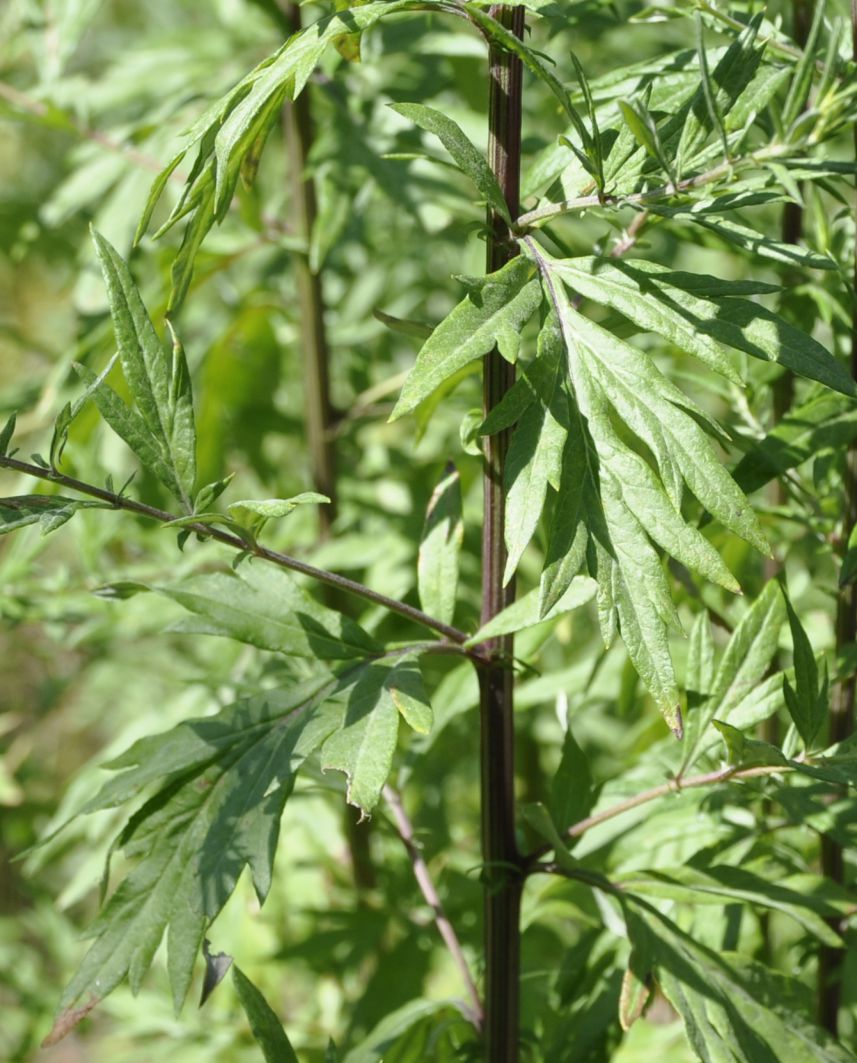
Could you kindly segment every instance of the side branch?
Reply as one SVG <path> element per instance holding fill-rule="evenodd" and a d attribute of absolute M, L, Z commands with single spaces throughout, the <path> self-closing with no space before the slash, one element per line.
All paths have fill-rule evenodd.
<path fill-rule="evenodd" d="M 520 215 L 515 222 L 515 228 L 519 232 L 540 224 L 565 213 L 571 213 L 599 207 L 639 207 L 705 186 L 732 175 L 740 168 L 751 168 L 765 162 L 787 154 L 794 149 L 787 145 L 774 145 L 742 159 L 737 159 L 722 163 L 708 171 L 680 181 L 638 192 L 621 195 L 603 195 L 593 194 L 553 203 L 549 203 Z"/>
<path fill-rule="evenodd" d="M 453 643 L 460 645 L 468 639 L 467 633 L 448 625 L 412 606 L 381 594 L 358 582 L 337 574 L 311 565 L 289 555 L 247 541 L 221 529 L 200 523 L 184 524 L 186 529 L 289 570 L 303 574 L 322 583 L 379 605 L 400 616 L 437 632 Z M 0 456 L 0 468 L 6 468 L 44 480 L 56 483 L 109 504 L 113 508 L 125 510 L 165 524 L 180 519 L 177 515 L 129 498 L 55 471 L 6 456 Z"/>
<path fill-rule="evenodd" d="M 600 812 L 580 820 L 565 831 L 565 836 L 571 839 L 579 837 L 591 829 L 614 818 L 657 799 L 689 789 L 701 788 L 731 781 L 736 781 L 785 773 L 794 770 L 787 765 L 743 767 L 730 766 L 710 772 L 682 779 L 673 779 L 632 796 Z M 539 861 L 554 848 L 550 845 L 543 845 L 526 857 L 526 867 L 528 874 L 538 870 Z"/>
<path fill-rule="evenodd" d="M 418 886 L 426 902 L 432 910 L 438 931 L 462 977 L 470 1003 L 470 1016 L 477 1029 L 481 1031 L 484 1016 L 482 1003 L 458 937 L 446 913 L 425 861 L 415 839 L 413 826 L 404 809 L 400 794 L 388 784 L 383 787 L 383 795 L 390 809 L 397 831 L 408 854 Z"/>

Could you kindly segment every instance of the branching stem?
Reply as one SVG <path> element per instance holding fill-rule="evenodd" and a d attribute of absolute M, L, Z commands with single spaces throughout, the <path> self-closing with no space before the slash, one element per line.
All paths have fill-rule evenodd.
<path fill-rule="evenodd" d="M 307 576 L 317 581 L 381 606 L 398 615 L 437 632 L 454 644 L 462 645 L 469 638 L 466 633 L 433 617 L 410 605 L 388 597 L 344 576 L 316 567 L 291 556 L 255 543 L 251 545 L 244 539 L 215 527 L 201 523 L 184 525 L 185 529 L 281 567 Z M 0 468 L 6 468 L 63 486 L 107 503 L 112 507 L 132 512 L 163 524 L 180 519 L 177 515 L 82 481 L 59 472 L 7 456 L 0 456 Z"/>

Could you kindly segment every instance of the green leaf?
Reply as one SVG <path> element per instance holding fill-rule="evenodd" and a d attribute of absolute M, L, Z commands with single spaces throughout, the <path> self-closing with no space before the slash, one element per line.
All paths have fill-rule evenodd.
<path fill-rule="evenodd" d="M 715 647 L 707 614 L 704 612 L 697 615 L 689 636 L 686 681 L 685 685 L 688 694 L 689 708 L 691 701 L 696 705 L 713 691 L 715 673 Z"/>
<path fill-rule="evenodd" d="M 484 156 L 474 146 L 455 122 L 440 111 L 415 103 L 390 104 L 393 110 L 412 121 L 421 128 L 439 138 L 460 170 L 472 180 L 491 208 L 510 225 L 512 220 L 501 189 Z"/>
<path fill-rule="evenodd" d="M 549 484 L 558 490 L 562 457 L 567 431 L 563 422 L 566 418 L 567 402 L 557 386 L 563 351 L 562 336 L 555 317 L 545 323 L 539 335 L 537 357 L 530 371 L 530 380 L 535 386 L 537 399 L 524 410 L 512 435 L 506 458 L 504 477 L 506 493 L 505 540 L 508 553 L 503 579 L 507 584 L 516 571 L 521 557 L 538 526 Z"/>
<path fill-rule="evenodd" d="M 427 735 L 431 732 L 433 725 L 433 714 L 431 705 L 425 690 L 417 656 L 413 654 L 405 654 L 397 659 L 393 674 L 387 684 L 394 704 L 401 716 L 410 727 L 419 734 Z"/>
<path fill-rule="evenodd" d="M 174 333 L 171 358 L 157 335 L 127 266 L 109 242 L 93 229 L 92 233 L 105 281 L 122 369 L 139 412 L 142 425 L 160 452 L 161 462 L 169 468 L 174 485 L 166 484 L 189 509 L 196 478 L 196 441 L 190 380 L 183 348 Z"/>
<path fill-rule="evenodd" d="M 770 581 L 743 617 L 735 629 L 711 684 L 711 696 L 689 715 L 686 748 L 682 766 L 682 773 L 692 764 L 704 732 L 715 716 L 723 720 L 761 682 L 778 647 L 780 630 L 787 616 L 782 594 L 776 581 Z"/>
<path fill-rule="evenodd" d="M 567 420 L 567 438 L 563 454 L 559 488 L 549 533 L 545 562 L 540 583 L 540 617 L 549 615 L 566 593 L 579 570 L 585 555 L 588 535 L 584 515 L 595 515 L 598 508 L 593 470 L 590 466 L 590 443 L 586 440 L 578 409 L 574 406 Z"/>
<path fill-rule="evenodd" d="M 592 165 L 592 172 L 599 190 L 603 191 L 605 187 L 604 166 L 604 152 L 602 139 L 598 123 L 595 103 L 589 82 L 577 57 L 573 52 L 569 52 L 585 102 L 591 130 L 588 155 Z"/>
<path fill-rule="evenodd" d="M 433 331 L 430 325 L 420 321 L 397 318 L 378 309 L 373 309 L 373 316 L 392 331 L 420 339 L 427 339 Z"/>
<path fill-rule="evenodd" d="M 782 117 L 783 125 L 788 129 L 805 108 L 808 100 L 816 67 L 818 47 L 821 30 L 824 24 L 826 9 L 826 0 L 814 0 L 812 21 L 806 41 L 802 46 L 802 55 L 795 67 L 790 81 L 788 95 L 783 108 Z"/>
<path fill-rule="evenodd" d="M 721 735 L 726 743 L 728 760 L 730 764 L 740 768 L 763 766 L 786 766 L 788 762 L 781 750 L 769 743 L 748 738 L 741 730 L 715 718 L 712 722 L 714 727 Z"/>
<path fill-rule="evenodd" d="M 570 727 L 565 732 L 560 763 L 552 781 L 549 807 L 552 819 L 560 832 L 565 832 L 573 825 L 587 816 L 593 807 L 597 792 L 594 787 L 587 759 L 575 740 Z"/>
<path fill-rule="evenodd" d="M 182 197 L 158 235 L 162 234 L 184 216 L 191 215 L 172 271 L 173 287 L 169 302 L 169 313 L 179 310 L 188 289 L 196 254 L 212 225 L 224 219 L 243 169 L 252 171 L 258 150 L 278 120 L 282 103 L 299 95 L 328 46 L 360 34 L 383 17 L 412 7 L 411 0 L 381 0 L 330 14 L 288 38 L 277 51 L 260 63 L 223 97 L 214 101 L 188 132 L 186 144 L 155 181 L 134 241 L 140 241 L 170 175 L 194 146 L 198 151 Z"/>
<path fill-rule="evenodd" d="M 707 51 L 705 45 L 702 18 L 697 10 L 695 17 L 697 36 L 697 54 L 702 88 L 709 117 L 712 126 L 717 132 L 722 144 L 724 158 L 729 158 L 729 145 L 721 114 L 718 108 L 717 87 L 713 84 L 708 64 Z"/>
<path fill-rule="evenodd" d="M 181 498 L 181 489 L 173 469 L 164 455 L 158 440 L 152 433 L 140 413 L 127 405 L 111 386 L 85 366 L 78 363 L 73 363 L 74 369 L 87 385 L 87 394 L 92 397 L 103 419 L 109 426 L 133 451 L 146 469 L 153 473 L 161 483 L 177 497 Z"/>
<path fill-rule="evenodd" d="M 761 360 L 778 362 L 799 375 L 818 381 L 847 395 L 857 394 L 854 382 L 839 362 L 816 341 L 771 311 L 747 300 L 732 297 L 727 283 L 722 290 L 727 298 L 701 298 L 674 281 L 685 276 L 653 263 L 637 260 L 620 261 L 594 257 L 554 261 L 552 267 L 574 290 L 598 303 L 612 307 L 643 328 L 662 336 L 736 383 L 740 378 L 723 348 L 725 344 Z"/>
<path fill-rule="evenodd" d="M 839 587 L 847 587 L 854 579 L 857 574 L 857 524 L 850 533 L 846 547 L 846 551 L 841 564 L 839 576 Z"/>
<path fill-rule="evenodd" d="M 680 177 L 693 162 L 715 128 L 719 116 L 726 118 L 736 102 L 755 76 L 761 61 L 763 49 L 755 47 L 755 40 L 763 17 L 761 13 L 753 16 L 737 38 L 727 49 L 707 79 L 706 72 L 700 71 L 700 83 L 683 116 L 680 127 L 681 132 L 676 149 L 676 167 Z"/>
<path fill-rule="evenodd" d="M 769 549 L 748 501 L 717 458 L 711 444 L 696 421 L 679 407 L 693 408 L 688 398 L 670 384 L 642 353 L 575 311 L 559 288 L 554 269 L 556 262 L 530 242 L 532 253 L 538 257 L 551 300 L 561 308 L 560 317 L 569 359 L 570 375 L 576 391 L 584 382 L 591 394 L 590 408 L 582 410 L 588 421 L 595 414 L 607 429 L 606 404 L 612 405 L 623 420 L 652 450 L 659 465 L 662 479 L 673 502 L 677 501 L 676 478 L 680 476 L 708 511 L 726 526 L 765 553 Z"/>
<path fill-rule="evenodd" d="M 448 463 L 443 475 L 433 492 L 427 509 L 418 556 L 418 588 L 421 606 L 430 615 L 446 623 L 451 623 L 455 610 L 459 573 L 459 558 L 463 537 L 463 530 L 460 477 L 453 463 Z"/>
<path fill-rule="evenodd" d="M 545 841 L 550 845 L 554 852 L 557 864 L 569 870 L 575 869 L 578 865 L 576 860 L 569 851 L 569 841 L 561 836 L 549 810 L 542 802 L 531 802 L 522 806 L 521 811 L 524 819 L 531 828 Z"/>
<path fill-rule="evenodd" d="M 810 748 L 827 715 L 828 709 L 826 694 L 827 682 L 823 684 L 822 696 L 819 695 L 818 666 L 808 636 L 783 587 L 783 594 L 792 638 L 794 659 L 795 687 L 784 677 L 783 686 L 786 705 L 806 747 Z"/>
<path fill-rule="evenodd" d="M 549 299 L 558 315 L 568 356 L 570 382 L 585 426 L 575 432 L 575 412 L 569 416 L 570 432 L 577 436 L 579 455 L 572 458 L 574 473 L 569 493 L 571 513 L 561 513 L 561 547 L 551 544 L 548 558 L 554 574 L 564 567 L 563 582 L 573 569 L 563 561 L 562 546 L 577 566 L 581 549 L 577 524 L 584 515 L 591 544 L 589 569 L 598 582 L 599 620 L 608 646 L 617 623 L 632 662 L 675 733 L 682 734 L 678 692 L 669 647 L 668 628 L 678 623 L 661 563 L 650 542 L 656 542 L 676 558 L 733 591 L 738 585 L 708 540 L 680 514 L 682 479 L 720 521 L 759 547 L 766 544 L 747 501 L 718 460 L 698 421 L 685 411 L 690 401 L 663 377 L 649 358 L 573 310 L 552 259 L 528 237 L 527 251 L 537 261 Z M 643 457 L 631 450 L 614 426 L 618 418 L 647 445 L 658 465 L 659 478 Z M 586 490 L 596 503 L 580 507 Z"/>
<path fill-rule="evenodd" d="M 733 470 L 733 476 L 741 488 L 747 492 L 759 489 L 772 479 L 803 463 L 825 448 L 844 448 L 857 436 L 857 408 L 838 395 L 825 392 L 813 395 L 795 406 L 770 430 L 765 438 L 753 446 Z"/>
<path fill-rule="evenodd" d="M 85 807 L 85 813 L 112 807 L 136 796 L 154 783 L 157 790 L 132 817 L 114 844 L 127 858 L 129 869 L 88 932 L 95 940 L 63 996 L 55 1029 L 79 1020 L 79 1001 L 103 1000 L 126 976 L 135 994 L 166 930 L 169 977 L 177 1010 L 185 999 L 207 926 L 220 911 L 233 890 L 244 867 L 249 864 L 257 894 L 262 901 L 270 888 L 282 812 L 301 764 L 335 728 L 342 715 L 342 702 L 330 701 L 338 682 L 327 674 L 287 691 L 275 691 L 228 706 L 216 715 L 187 721 L 167 733 L 142 739 L 109 766 L 118 772 Z"/>
<path fill-rule="evenodd" d="M 654 120 L 642 100 L 619 100 L 618 104 L 625 122 L 637 141 L 660 166 L 669 178 L 670 182 L 674 185 L 677 179 L 671 162 L 666 153 L 662 143 Z"/>
<path fill-rule="evenodd" d="M 310 659 L 330 660 L 360 658 L 380 652 L 380 646 L 353 621 L 315 601 L 282 569 L 264 565 L 252 565 L 241 574 L 217 573 L 194 576 L 179 583 L 149 588 L 175 601 L 194 615 L 175 624 L 173 630 L 223 636 L 286 655 Z"/>
<path fill-rule="evenodd" d="M 300 1063 L 279 1020 L 259 990 L 244 974 L 237 965 L 233 965 L 232 978 L 236 993 L 250 1025 L 253 1036 L 260 1047 L 267 1063 Z"/>
<path fill-rule="evenodd" d="M 796 244 L 786 243 L 766 236 L 749 226 L 721 217 L 714 217 L 712 211 L 690 210 L 683 208 L 670 208 L 650 203 L 648 207 L 650 212 L 669 217 L 678 222 L 700 226 L 729 243 L 764 258 L 794 266 L 800 266 L 824 270 L 835 270 L 839 267 L 833 257 L 808 249 Z"/>
<path fill-rule="evenodd" d="M 704 869 L 691 866 L 652 870 L 635 870 L 618 875 L 613 881 L 631 894 L 672 900 L 682 904 L 719 906 L 732 901 L 780 912 L 788 916 L 818 940 L 832 947 L 841 947 L 841 938 L 830 926 L 828 921 L 837 918 L 839 912 L 836 905 L 813 893 L 813 888 L 823 887 L 824 880 L 819 876 L 806 875 L 800 882 L 805 888 L 799 891 L 773 879 L 774 867 L 767 868 L 770 873 L 763 876 L 745 868 L 716 865 Z"/>
<path fill-rule="evenodd" d="M 651 959 L 654 977 L 669 1002 L 682 1017 L 690 1045 L 703 1063 L 742 1063 L 775 1059 L 779 1063 L 804 1063 L 808 1057 L 826 1063 L 845 1063 L 852 1058 L 850 1051 L 839 1046 L 809 1019 L 811 1004 L 801 984 L 736 953 L 716 952 L 695 940 L 664 915 L 641 900 L 629 899 L 624 905 L 629 936 L 634 946 L 642 948 Z"/>
<path fill-rule="evenodd" d="M 413 1057 L 394 1054 L 399 1041 L 415 1028 L 436 1016 L 441 1023 L 460 1017 L 460 1013 L 449 1002 L 418 999 L 410 1002 L 394 1010 L 381 1019 L 361 1043 L 352 1049 L 342 1058 L 344 1063 L 382 1063 L 394 1059 L 401 1063 Z M 418 1041 L 419 1058 L 428 1059 L 438 1046 L 435 1038 L 427 1044 Z"/>
<path fill-rule="evenodd" d="M 508 634 L 512 634 L 552 619 L 578 608 L 591 600 L 596 593 L 596 582 L 588 577 L 580 576 L 571 581 L 563 594 L 543 616 L 540 611 L 540 602 L 541 590 L 537 588 L 523 595 L 480 628 L 475 634 L 469 637 L 465 645 L 469 647 Z"/>
<path fill-rule="evenodd" d="M 46 535 L 63 525 L 79 510 L 87 508 L 111 508 L 108 504 L 95 501 L 74 499 L 56 495 L 25 495 L 0 498 L 0 535 L 6 534 L 23 527 L 37 523 L 41 525 L 42 535 Z"/>
<path fill-rule="evenodd" d="M 406 381 L 390 419 L 395 420 L 413 410 L 446 380 L 466 365 L 490 352 L 506 332 L 518 333 L 524 324 L 535 312 L 542 300 L 538 281 L 533 278 L 532 264 L 519 256 L 494 273 L 480 279 L 480 288 L 469 293 L 437 327 L 419 353 L 415 364 Z"/>
<path fill-rule="evenodd" d="M 379 662 L 366 665 L 359 670 L 356 680 L 350 688 L 345 717 L 341 728 L 327 739 L 321 751 L 321 769 L 342 771 L 347 777 L 346 799 L 364 814 L 370 813 L 378 802 L 383 787 L 390 773 L 397 740 L 399 708 L 393 691 L 398 691 L 399 705 L 413 688 L 415 666 L 411 658 L 395 663 Z M 402 714 L 410 711 L 409 704 Z"/>
<path fill-rule="evenodd" d="M 330 504 L 330 498 L 316 492 L 303 492 L 287 499 L 241 500 L 228 504 L 227 509 L 231 517 L 239 523 L 258 530 L 267 520 L 286 517 L 301 505 Z"/>

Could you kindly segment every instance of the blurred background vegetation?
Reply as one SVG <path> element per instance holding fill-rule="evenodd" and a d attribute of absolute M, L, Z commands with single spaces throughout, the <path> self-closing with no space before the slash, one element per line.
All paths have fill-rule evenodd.
<path fill-rule="evenodd" d="M 178 555 L 172 535 L 119 514 L 83 513 L 62 535 L 43 539 L 33 527 L 0 543 L 0 856 L 0 1057 L 13 1061 L 138 1061 L 168 1049 L 176 1063 L 259 1058 L 230 986 L 216 992 L 204 1010 L 173 1015 L 163 964 L 155 966 L 136 1000 L 122 987 L 60 1046 L 40 1051 L 61 989 L 82 956 L 81 932 L 94 918 L 103 860 L 118 819 L 109 811 L 77 821 L 24 862 L 15 859 L 79 808 L 104 777 L 99 765 L 140 737 L 224 704 L 235 689 L 281 684 L 287 669 L 246 647 L 168 632 L 177 612 L 149 596 L 118 604 L 92 595 L 108 579 L 160 578 L 224 560 L 215 546 L 192 544 Z M 458 174 L 425 158 L 421 135 L 384 105 L 392 101 L 428 101 L 453 116 L 477 144 L 485 143 L 485 48 L 451 23 L 428 16 L 381 24 L 364 38 L 360 64 L 330 53 L 311 90 L 317 134 L 310 159 L 321 206 L 310 254 L 325 267 L 339 479 L 339 506 L 333 539 L 316 547 L 315 513 L 298 512 L 271 542 L 397 597 L 411 593 L 424 507 L 447 459 L 458 461 L 464 478 L 466 541 L 463 627 L 478 618 L 479 483 L 458 427 L 479 401 L 475 377 L 459 387 L 415 443 L 413 423 L 386 425 L 386 415 L 420 341 L 384 327 L 373 311 L 434 324 L 458 298 L 450 274 L 483 272 L 482 220 Z M 72 362 L 102 368 L 114 340 L 87 230 L 91 221 L 126 255 L 153 177 L 173 154 L 178 133 L 283 39 L 271 2 L 220 0 L 141 4 L 120 0 L 7 0 L 0 8 L 0 417 L 21 408 L 20 435 L 26 453 L 46 447 L 55 413 L 80 390 Z M 356 894 L 342 825 L 340 780 L 318 774 L 288 803 L 272 893 L 261 912 L 249 887 L 239 888 L 214 929 L 213 946 L 234 956 L 280 1014 L 302 1058 L 321 1061 L 328 1036 L 347 1046 L 417 996 L 458 997 L 462 991 L 385 812 L 371 821 L 372 885 Z M 303 429 L 304 394 L 293 266 L 297 242 L 279 138 L 267 147 L 254 188 L 242 189 L 226 221 L 205 241 L 181 324 L 196 394 L 202 484 L 235 471 L 243 497 L 288 497 L 311 487 Z M 520 683 L 520 786 L 527 799 L 541 799 L 542 777 L 556 762 L 566 713 L 599 781 L 617 775 L 664 734 L 619 645 L 604 656 L 592 612 L 581 609 L 549 633 L 538 627 L 519 638 L 517 653 L 541 669 Z M 398 778 L 448 909 L 472 959 L 479 953 L 478 843 L 476 695 L 470 669 L 433 660 L 436 714 L 448 724 L 407 748 Z M 669 20 L 627 26 L 644 4 L 581 0 L 572 29 L 559 32 L 549 16 L 537 24 L 533 40 L 559 58 L 571 43 L 592 81 L 629 62 L 646 62 L 693 43 L 693 23 Z M 562 882 L 534 885 L 525 902 L 524 1028 L 533 1023 L 548 971 L 568 971 L 557 993 L 574 993 L 574 947 L 592 949 L 596 922 Z M 832 645 L 833 562 L 811 526 L 770 513 L 790 566 L 791 589 L 819 650 Z M 125 481 L 136 465 L 90 408 L 75 421 L 63 468 L 90 482 Z M 838 277 L 795 281 L 786 310 L 830 346 L 842 345 L 848 315 Z M 656 230 L 644 253 L 700 273 L 785 279 L 785 272 Z M 691 1059 L 675 1015 L 654 1010 L 610 1057 L 621 1062 Z M 133 255 L 135 274 L 156 322 L 162 314 L 176 235 Z M 526 93 L 525 154 L 533 166 L 560 128 L 555 106 L 540 90 Z M 854 227 L 818 195 L 808 197 L 807 240 L 843 254 Z M 664 816 L 661 845 L 674 849 L 674 863 L 711 839 L 691 810 Z M 741 423 L 767 422 L 774 367 L 754 365 Z M 765 579 L 760 560 L 731 538 L 726 559 L 752 596 Z M 584 254 L 614 234 L 586 217 L 563 231 L 574 252 Z M 447 1010 L 413 1050 L 433 1059 L 431 1036 L 455 1038 L 456 1016 Z M 138 471 L 134 489 L 157 504 L 162 490 Z M 741 607 L 707 589 L 705 599 L 726 614 Z M 33 489 L 4 474 L 4 495 Z M 686 360 L 667 352 L 674 372 L 689 376 Z M 600 989 L 592 983 L 588 1013 L 598 1015 Z M 819 505 L 837 505 L 821 479 Z M 603 1030 L 593 1018 L 592 1045 L 603 1045 Z M 769 4 L 771 14 L 790 18 L 788 5 Z M 524 558 L 522 584 L 539 568 Z M 773 941 L 786 957 L 791 947 L 787 935 Z"/>

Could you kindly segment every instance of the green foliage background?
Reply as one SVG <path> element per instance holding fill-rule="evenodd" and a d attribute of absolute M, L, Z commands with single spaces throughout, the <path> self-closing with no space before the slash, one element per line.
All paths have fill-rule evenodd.
<path fill-rule="evenodd" d="M 4 540 L 0 552 L 0 1057 L 16 1060 L 138 1060 L 168 1050 L 177 1061 L 259 1059 L 230 981 L 200 1011 L 189 1005 L 175 1018 L 164 957 L 159 955 L 136 1000 L 124 985 L 53 1049 L 37 1048 L 82 954 L 81 932 L 94 921 L 100 876 L 122 810 L 108 809 L 78 819 L 25 861 L 12 862 L 94 795 L 106 776 L 99 766 L 140 738 L 303 676 L 301 664 L 250 647 L 171 630 L 181 612 L 166 598 L 145 594 L 119 602 L 92 593 L 112 580 L 161 584 L 224 564 L 218 545 L 190 543 L 181 555 L 172 535 L 124 514 L 82 511 L 61 535 L 43 538 L 34 526 Z M 413 594 L 425 508 L 450 458 L 462 474 L 463 546 L 458 624 L 473 632 L 478 626 L 480 488 L 472 436 L 459 429 L 481 400 L 473 374 L 415 421 L 387 422 L 422 340 L 388 328 L 374 311 L 435 326 L 462 297 L 450 275 L 483 273 L 482 211 L 433 139 L 386 105 L 426 103 L 455 119 L 474 144 L 485 145 L 485 48 L 472 34 L 431 13 L 379 23 L 361 40 L 361 63 L 330 49 L 312 93 L 318 135 L 311 158 L 321 215 L 308 254 L 325 268 L 341 504 L 332 540 L 316 546 L 316 509 L 269 522 L 265 541 L 398 598 Z M 0 415 L 20 410 L 16 441 L 25 454 L 46 451 L 56 411 L 82 391 L 75 361 L 100 373 L 115 347 L 106 298 L 87 230 L 90 222 L 127 257 L 154 175 L 176 151 L 177 135 L 283 41 L 268 4 L 248 0 L 131 4 L 122 0 L 14 0 L 0 11 Z M 245 875 L 209 936 L 266 995 L 303 1060 L 322 1060 L 330 1036 L 352 1061 L 451 1058 L 469 1039 L 466 1023 L 446 1001 L 463 995 L 405 853 L 382 806 L 371 819 L 375 885 L 355 894 L 342 822 L 343 777 L 311 766 L 286 808 L 272 888 L 263 909 Z M 297 243 L 279 129 L 273 130 L 252 188 L 240 184 L 227 218 L 206 237 L 183 312 L 181 334 L 194 380 L 200 484 L 234 473 L 241 489 L 226 498 L 288 498 L 310 489 L 293 264 Z M 601 807 L 663 781 L 672 740 L 620 642 L 605 651 L 593 605 L 523 631 L 517 640 L 520 792 L 525 802 L 549 802 L 567 719 L 585 756 Z M 852 846 L 857 819 L 852 799 L 825 804 L 810 782 L 755 790 L 751 784 L 690 792 L 584 836 L 574 855 L 620 880 L 693 865 L 695 857 L 737 866 L 814 898 L 817 914 L 849 909 L 851 896 L 809 877 L 817 870 L 818 830 Z M 694 1059 L 681 1023 L 663 997 L 624 1035 L 616 1017 L 627 944 L 602 926 L 603 913 L 580 883 L 537 877 L 524 896 L 523 1024 L 537 1058 L 621 1062 Z M 395 774 L 453 923 L 478 974 L 480 937 L 477 687 L 468 663 L 432 658 L 425 675 L 432 690 L 436 730 L 401 738 Z M 834 627 L 843 446 L 854 436 L 852 410 L 808 443 L 783 501 L 752 497 L 767 535 L 784 564 L 791 601 L 834 676 L 853 668 L 854 645 L 837 661 Z M 851 295 L 841 273 L 744 255 L 711 235 L 680 225 L 654 226 L 637 247 L 640 256 L 698 274 L 786 286 L 766 302 L 842 359 L 847 356 Z M 694 21 L 628 0 L 566 4 L 570 21 L 552 18 L 550 2 L 530 41 L 561 61 L 571 46 L 591 82 L 634 63 L 660 70 L 678 48 L 695 48 Z M 794 1011 L 811 1013 L 816 942 L 785 912 L 739 903 L 689 904 L 676 886 L 672 916 L 698 943 L 756 959 L 793 978 Z M 757 440 L 773 422 L 773 384 L 781 370 L 743 357 L 747 390 L 740 392 L 653 336 L 641 341 L 673 379 L 737 439 Z M 100 421 L 91 403 L 73 422 L 62 470 L 85 481 L 123 483 L 154 504 L 168 504 L 164 490 Z M 743 599 L 679 571 L 676 604 L 689 631 L 701 604 L 733 627 L 764 592 L 764 560 L 721 528 L 711 538 L 745 591 Z M 805 245 L 847 264 L 854 252 L 854 216 L 830 182 L 805 189 Z M 174 231 L 131 257 L 138 285 L 156 322 L 163 316 L 179 236 Z M 532 174 L 556 150 L 557 102 L 528 79 L 524 152 Z M 588 255 L 618 236 L 595 211 L 561 229 L 573 255 Z M 784 609 L 765 632 L 767 659 L 784 668 L 793 652 Z M 854 1043 L 857 951 L 849 947 L 846 964 L 842 1043 Z M 398 639 L 401 620 L 347 602 L 347 611 L 375 636 Z M 544 528 L 520 558 L 522 591 L 537 587 L 547 542 Z M 421 1001 L 441 1002 L 416 1023 L 406 1009 L 398 1015 L 405 1035 L 385 1053 L 379 1023 Z M 782 203 L 755 205 L 752 218 L 762 232 L 777 233 Z M 827 160 L 849 160 L 850 140 L 844 135 L 823 147 Z M 4 472 L 4 495 L 33 489 Z M 680 675 L 689 640 L 673 640 Z M 788 6 L 769 3 L 769 18 L 790 18 Z"/>

